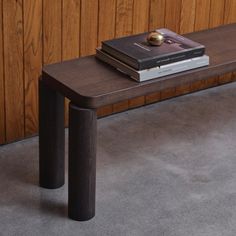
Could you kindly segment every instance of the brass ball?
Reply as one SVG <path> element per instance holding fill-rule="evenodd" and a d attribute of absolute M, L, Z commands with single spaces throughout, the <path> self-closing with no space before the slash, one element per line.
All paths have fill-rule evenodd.
<path fill-rule="evenodd" d="M 151 45 L 155 46 L 159 46 L 162 45 L 163 41 L 164 43 L 164 37 L 161 33 L 157 32 L 153 32 L 149 33 L 149 34 L 147 38 L 147 42 Z"/>

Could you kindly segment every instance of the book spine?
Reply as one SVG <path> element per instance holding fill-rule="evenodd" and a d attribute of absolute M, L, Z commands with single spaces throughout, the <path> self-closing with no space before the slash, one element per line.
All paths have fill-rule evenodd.
<path fill-rule="evenodd" d="M 115 58 L 121 61 L 122 61 L 128 65 L 136 69 L 138 69 L 140 65 L 139 65 L 138 61 L 132 58 L 125 54 L 113 49 L 113 48 L 108 46 L 102 42 L 102 50 Z"/>
<path fill-rule="evenodd" d="M 180 61 L 192 58 L 197 57 L 203 56 L 205 52 L 205 48 L 204 47 L 202 48 L 195 49 L 193 50 L 187 51 L 180 53 L 167 56 L 159 58 L 154 58 L 150 60 L 138 61 L 138 67 L 135 69 L 139 70 L 143 70 L 148 69 L 155 67 L 164 65 Z"/>

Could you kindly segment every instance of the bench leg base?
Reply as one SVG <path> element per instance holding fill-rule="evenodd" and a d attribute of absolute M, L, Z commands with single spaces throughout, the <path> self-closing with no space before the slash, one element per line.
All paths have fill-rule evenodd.
<path fill-rule="evenodd" d="M 51 89 L 45 85 L 44 81 L 40 79 L 39 82 L 39 185 L 44 188 L 53 189 L 61 187 L 64 183 L 64 174 L 65 170 L 64 157 L 65 136 L 64 129 L 64 97 L 56 91 Z"/>
<path fill-rule="evenodd" d="M 95 196 L 96 174 L 96 138 L 97 120 L 96 111 L 92 109 L 88 109 L 80 108 L 71 103 L 70 102 L 69 111 L 69 162 L 68 169 L 69 167 L 68 192 L 68 212 L 69 218 L 79 221 L 85 221 L 90 219 L 95 216 Z"/>

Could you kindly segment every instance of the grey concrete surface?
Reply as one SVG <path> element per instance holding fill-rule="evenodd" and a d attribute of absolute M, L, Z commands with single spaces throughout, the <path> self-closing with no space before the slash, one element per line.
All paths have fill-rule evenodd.
<path fill-rule="evenodd" d="M 67 218 L 67 184 L 58 190 L 46 190 L 38 187 L 38 141 L 37 137 L 0 147 L 0 235 L 40 235 L 131 236 L 236 236 L 236 82 L 223 86 L 151 105 L 98 120 L 97 190 L 96 217 L 87 222 L 77 222 Z"/>

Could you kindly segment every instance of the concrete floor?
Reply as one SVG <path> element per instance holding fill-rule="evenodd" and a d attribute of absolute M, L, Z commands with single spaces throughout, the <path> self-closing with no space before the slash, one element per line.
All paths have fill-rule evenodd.
<path fill-rule="evenodd" d="M 96 217 L 87 222 L 77 222 L 67 218 L 67 185 L 57 190 L 47 190 L 38 187 L 38 137 L 0 147 L 0 235 L 15 235 L 19 236 L 36 235 L 46 235 L 129 236 L 231 236 L 236 236 L 236 107 L 236 82 L 224 86 L 177 98 L 105 118 L 98 121 L 97 193 Z"/>

